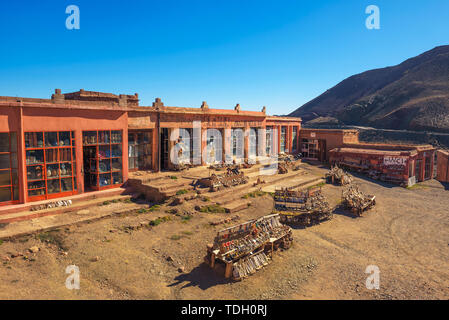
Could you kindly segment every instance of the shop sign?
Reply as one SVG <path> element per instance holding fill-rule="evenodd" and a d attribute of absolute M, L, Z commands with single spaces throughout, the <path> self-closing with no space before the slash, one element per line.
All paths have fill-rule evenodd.
<path fill-rule="evenodd" d="M 384 159 L 384 165 L 387 166 L 400 166 L 404 167 L 406 165 L 407 161 L 407 157 L 399 157 L 385 156 Z"/>

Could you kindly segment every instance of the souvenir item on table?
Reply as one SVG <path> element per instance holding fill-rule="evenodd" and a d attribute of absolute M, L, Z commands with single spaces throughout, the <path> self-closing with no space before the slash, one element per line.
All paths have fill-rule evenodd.
<path fill-rule="evenodd" d="M 255 272 L 259 269 L 267 264 L 269 260 L 265 253 L 271 252 L 276 248 L 280 246 L 285 249 L 289 249 L 292 239 L 292 230 L 287 226 L 282 225 L 279 221 L 280 218 L 278 214 L 274 214 L 249 221 L 236 226 L 219 231 L 215 239 L 214 244 L 208 247 L 208 253 L 207 260 L 213 268 L 215 259 L 219 259 L 226 264 L 225 276 L 228 277 L 232 276 L 236 279 L 241 279 Z"/>

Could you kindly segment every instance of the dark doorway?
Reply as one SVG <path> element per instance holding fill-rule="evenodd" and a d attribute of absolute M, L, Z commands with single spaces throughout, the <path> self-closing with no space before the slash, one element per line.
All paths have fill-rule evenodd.
<path fill-rule="evenodd" d="M 97 187 L 97 175 L 91 173 L 97 170 L 92 166 L 95 166 L 96 162 L 97 153 L 96 146 L 83 146 L 83 165 L 84 187 L 84 191 L 92 191 L 92 187 Z"/>
<path fill-rule="evenodd" d="M 319 158 L 320 162 L 326 162 L 327 160 L 327 155 L 326 140 L 322 139 L 320 139 L 319 142 Z"/>
<path fill-rule="evenodd" d="M 168 168 L 169 162 L 169 135 L 168 128 L 161 128 L 160 141 L 160 169 L 163 170 L 167 170 Z"/>

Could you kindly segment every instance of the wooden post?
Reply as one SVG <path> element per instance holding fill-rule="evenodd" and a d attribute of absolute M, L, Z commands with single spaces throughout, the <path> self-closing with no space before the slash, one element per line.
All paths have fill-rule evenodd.
<path fill-rule="evenodd" d="M 232 274 L 233 264 L 232 262 L 227 262 L 226 265 L 225 274 L 225 278 L 230 278 Z"/>

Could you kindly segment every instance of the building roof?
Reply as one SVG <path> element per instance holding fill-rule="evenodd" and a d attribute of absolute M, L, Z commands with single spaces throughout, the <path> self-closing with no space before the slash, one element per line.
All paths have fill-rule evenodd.
<path fill-rule="evenodd" d="M 312 128 L 303 127 L 300 129 L 304 132 L 315 132 L 320 133 L 318 132 L 335 133 L 357 133 L 360 131 L 356 129 L 330 129 Z"/>
<path fill-rule="evenodd" d="M 301 118 L 280 117 L 274 116 L 267 116 L 265 107 L 260 111 L 249 111 L 241 110 L 239 103 L 232 109 L 211 109 L 204 101 L 201 106 L 196 108 L 190 107 L 181 107 L 165 106 L 161 99 L 157 97 L 152 106 L 139 106 L 138 94 L 130 95 L 121 94 L 119 95 L 108 93 L 92 91 L 87 91 L 81 88 L 79 91 L 63 94 L 60 89 L 55 89 L 55 93 L 51 95 L 51 99 L 42 99 L 15 97 L 0 96 L 0 106 L 19 107 L 53 108 L 84 109 L 94 109 L 124 111 L 147 112 L 153 112 L 173 114 L 202 114 L 232 116 L 260 117 L 268 120 L 283 121 L 301 121 Z"/>
<path fill-rule="evenodd" d="M 385 156 L 407 156 L 416 154 L 418 152 L 415 150 L 400 151 L 388 150 L 371 149 L 357 148 L 348 148 L 342 147 L 344 148 L 335 148 L 329 151 L 332 153 L 343 153 L 364 154 L 374 155 Z"/>

